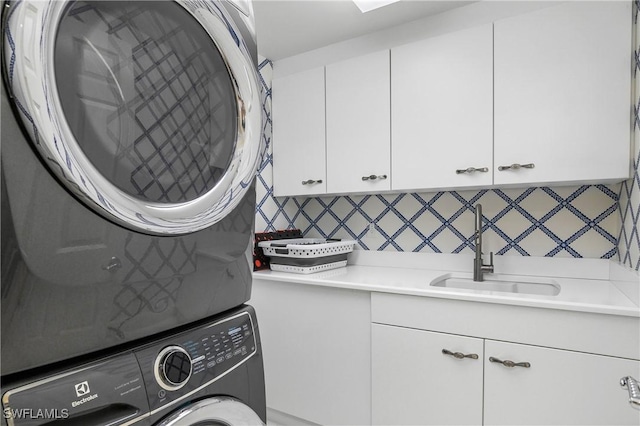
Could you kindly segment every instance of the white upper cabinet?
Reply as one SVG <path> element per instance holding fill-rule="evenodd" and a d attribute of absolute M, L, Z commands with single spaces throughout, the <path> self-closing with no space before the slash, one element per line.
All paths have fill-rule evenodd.
<path fill-rule="evenodd" d="M 495 97 L 494 184 L 535 184 L 580 181 L 622 180 L 630 175 L 630 97 L 632 21 L 631 2 L 570 2 L 498 21 L 494 23 Z M 534 164 L 534 168 L 507 169 L 500 171 L 499 166 Z"/>
<path fill-rule="evenodd" d="M 632 19 L 631 2 L 567 2 L 499 20 L 493 23 L 458 31 L 335 63 L 273 80 L 274 184 L 275 195 L 307 195 L 399 191 L 403 192 L 477 187 L 601 183 L 625 180 L 631 175 L 631 99 Z"/>
<path fill-rule="evenodd" d="M 273 152 L 273 170 L 274 196 L 292 195 L 313 195 L 326 193 L 327 186 L 325 162 L 326 155 L 325 140 L 325 80 L 324 67 L 320 67 L 273 80 L 272 85 Z"/>
<path fill-rule="evenodd" d="M 469 186 L 487 186 L 492 184 L 493 154 L 493 102 L 492 25 L 487 25 L 424 40 L 395 48 L 391 50 L 392 152 L 392 189 L 399 190 Z"/>
<path fill-rule="evenodd" d="M 389 51 L 386 50 L 332 64 L 326 66 L 326 85 L 327 179 L 327 192 L 334 193 L 384 191 L 390 189 L 390 103 L 390 90 Z"/>

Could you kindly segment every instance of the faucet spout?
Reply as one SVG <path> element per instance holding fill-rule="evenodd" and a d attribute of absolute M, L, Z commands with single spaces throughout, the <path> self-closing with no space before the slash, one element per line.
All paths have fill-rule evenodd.
<path fill-rule="evenodd" d="M 484 273 L 493 273 L 494 269 L 493 260 L 493 252 L 490 253 L 490 264 L 483 264 L 482 241 L 482 207 L 480 203 L 475 206 L 475 238 L 474 242 L 475 246 L 475 253 L 473 273 L 473 281 L 483 281 L 484 277 L 483 276 Z"/>

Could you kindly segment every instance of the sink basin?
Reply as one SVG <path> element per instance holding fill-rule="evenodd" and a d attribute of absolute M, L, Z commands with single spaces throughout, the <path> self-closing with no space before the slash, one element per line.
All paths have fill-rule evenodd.
<path fill-rule="evenodd" d="M 497 275 L 485 276 L 485 280 L 480 282 L 473 281 L 472 278 L 456 276 L 452 274 L 447 274 L 433 280 L 429 286 L 453 289 L 476 290 L 492 292 L 550 296 L 557 296 L 560 292 L 560 286 L 552 279 L 526 277 L 504 276 Z"/>

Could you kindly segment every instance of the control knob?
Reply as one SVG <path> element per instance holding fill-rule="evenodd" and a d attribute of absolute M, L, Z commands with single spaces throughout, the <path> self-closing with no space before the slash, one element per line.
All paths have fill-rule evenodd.
<path fill-rule="evenodd" d="M 173 345 L 165 348 L 157 355 L 154 367 L 154 374 L 159 385 L 166 390 L 173 391 L 180 389 L 187 383 L 192 373 L 192 361 L 191 357 L 187 351 L 181 347 Z"/>

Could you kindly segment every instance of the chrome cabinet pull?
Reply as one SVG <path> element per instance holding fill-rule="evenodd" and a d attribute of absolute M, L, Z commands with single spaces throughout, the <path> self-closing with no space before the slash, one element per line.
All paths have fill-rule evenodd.
<path fill-rule="evenodd" d="M 456 170 L 456 174 L 462 174 L 466 173 L 470 174 L 476 172 L 480 172 L 485 173 L 489 171 L 490 170 L 486 167 L 478 168 L 470 167 L 466 169 L 458 169 Z"/>
<path fill-rule="evenodd" d="M 388 176 L 386 174 L 384 175 L 377 175 L 363 176 L 362 179 L 363 181 L 380 179 L 381 180 L 387 179 Z"/>
<path fill-rule="evenodd" d="M 517 170 L 521 168 L 531 169 L 535 168 L 535 163 L 521 164 L 514 163 L 514 164 L 507 166 L 499 166 L 498 169 L 499 171 L 512 170 Z"/>
<path fill-rule="evenodd" d="M 628 390 L 629 398 L 629 404 L 636 409 L 640 410 L 640 385 L 637 380 L 630 376 L 625 376 L 620 381 L 620 385 Z"/>
<path fill-rule="evenodd" d="M 446 349 L 442 349 L 442 353 L 446 355 L 452 356 L 457 359 L 462 359 L 467 358 L 474 359 L 478 359 L 478 355 L 476 354 L 464 354 L 460 352 L 453 352 Z"/>
<path fill-rule="evenodd" d="M 302 181 L 302 185 L 309 185 L 317 183 L 321 183 L 324 181 L 320 180 L 313 180 L 309 179 L 311 180 Z"/>
<path fill-rule="evenodd" d="M 531 364 L 528 362 L 519 362 L 517 363 L 513 361 L 509 360 L 505 360 L 503 361 L 494 357 L 489 357 L 489 361 L 493 363 L 499 363 L 506 367 L 512 368 L 515 367 L 519 367 L 530 368 Z"/>

